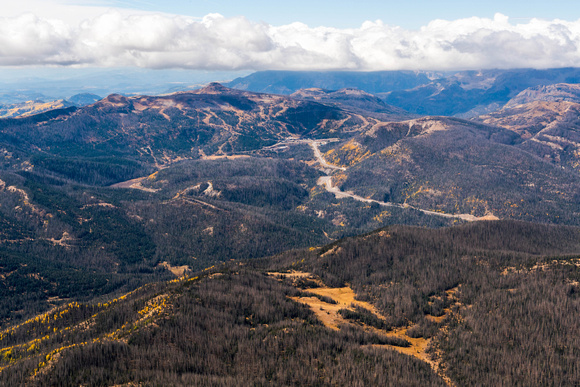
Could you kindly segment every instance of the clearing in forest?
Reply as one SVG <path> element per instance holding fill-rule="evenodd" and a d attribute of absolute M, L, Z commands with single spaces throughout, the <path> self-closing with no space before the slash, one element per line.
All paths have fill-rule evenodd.
<path fill-rule="evenodd" d="M 448 385 L 452 385 L 450 379 L 443 374 L 439 363 L 431 359 L 427 352 L 431 340 L 421 337 L 415 338 L 407 336 L 407 332 L 412 326 L 396 328 L 391 330 L 379 329 L 368 325 L 343 318 L 339 311 L 343 309 L 355 311 L 355 307 L 361 307 L 369 311 L 379 319 L 384 321 L 385 317 L 370 303 L 354 299 L 357 295 L 349 286 L 334 288 L 327 287 L 309 273 L 293 271 L 289 273 L 268 273 L 281 279 L 288 278 L 294 281 L 298 279 L 306 279 L 322 286 L 306 289 L 306 293 L 315 294 L 322 297 L 310 296 L 291 297 L 292 300 L 308 305 L 317 318 L 327 327 L 334 330 L 340 330 L 340 326 L 351 325 L 357 325 L 370 332 L 376 333 L 377 335 L 396 338 L 407 341 L 411 345 L 407 347 L 383 344 L 371 346 L 390 349 L 417 358 L 427 363 L 446 381 Z M 429 315 L 425 316 L 432 321 L 439 322 L 443 321 L 452 310 L 445 308 L 444 315 L 437 317 Z M 448 296 L 453 297 L 457 288 L 448 291 Z M 325 297 L 331 299 L 334 303 L 324 301 Z"/>

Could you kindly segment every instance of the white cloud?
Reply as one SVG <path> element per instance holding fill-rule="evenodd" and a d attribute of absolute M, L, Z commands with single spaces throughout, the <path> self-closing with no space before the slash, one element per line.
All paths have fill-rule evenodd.
<path fill-rule="evenodd" d="M 319 69 L 387 70 L 404 69 L 429 69 L 433 70 L 528 67 L 545 68 L 549 67 L 578 66 L 580 62 L 580 21 L 543 20 L 533 19 L 524 24 L 511 24 L 506 16 L 498 14 L 492 19 L 476 17 L 451 21 L 435 20 L 418 30 L 406 30 L 399 27 L 386 25 L 380 21 L 366 22 L 358 29 L 342 29 L 323 27 L 311 28 L 300 22 L 277 27 L 266 24 L 253 22 L 244 17 L 226 18 L 218 14 L 210 14 L 201 19 L 150 13 L 130 15 L 110 10 L 95 17 L 88 18 L 77 24 L 59 20 L 39 18 L 31 14 L 0 18 L 0 65 L 30 65 L 47 64 L 101 66 L 137 66 L 147 68 L 180 68 L 222 70 L 237 69 L 285 69 L 296 70 Z"/>

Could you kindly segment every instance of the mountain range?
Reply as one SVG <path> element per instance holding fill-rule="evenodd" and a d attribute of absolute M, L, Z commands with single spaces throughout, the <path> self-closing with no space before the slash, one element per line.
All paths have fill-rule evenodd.
<path fill-rule="evenodd" d="M 199 89 L 156 95 L 111 95 L 93 102 L 90 95 L 70 106 L 0 120 L 0 322 L 0 379 L 4 384 L 65 385 L 171 384 L 178 385 L 294 384 L 298 383 L 352 385 L 356 380 L 383 385 L 569 384 L 578 379 L 578 344 L 575 339 L 580 273 L 580 155 L 578 69 L 437 72 L 327 73 L 258 72 L 229 84 L 211 83 Z"/>
<path fill-rule="evenodd" d="M 290 94 L 304 88 L 315 87 L 330 90 L 337 90 L 345 88 L 355 88 L 378 96 L 385 102 L 414 114 L 425 115 L 458 115 L 469 118 L 497 109 L 521 92 L 531 87 L 547 86 L 559 83 L 575 84 L 580 83 L 580 71 L 577 67 L 539 70 L 532 69 L 492 70 L 448 72 L 407 72 L 403 71 L 358 73 L 354 72 L 300 72 L 270 71 L 258 72 L 225 84 L 230 87 L 251 91 L 284 94 Z"/>

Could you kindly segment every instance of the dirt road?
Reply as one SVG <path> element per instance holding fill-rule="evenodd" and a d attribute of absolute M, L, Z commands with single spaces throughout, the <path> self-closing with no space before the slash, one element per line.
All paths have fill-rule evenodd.
<path fill-rule="evenodd" d="M 351 198 L 355 200 L 367 203 L 376 203 L 382 206 L 395 207 L 416 210 L 426 214 L 448 218 L 457 218 L 467 221 L 490 220 L 494 220 L 498 218 L 492 215 L 487 215 L 483 217 L 479 217 L 469 214 L 449 214 L 417 208 L 406 204 L 399 204 L 388 202 L 384 202 L 359 196 L 349 191 L 342 191 L 337 187 L 332 185 L 332 176 L 328 175 L 319 178 L 317 184 L 324 187 L 329 192 L 334 194 L 336 198 Z M 318 147 L 318 142 L 311 139 L 308 143 L 314 151 L 314 155 L 324 171 L 328 169 L 339 170 L 347 170 L 343 167 L 338 167 L 327 163 L 324 159 Z"/>

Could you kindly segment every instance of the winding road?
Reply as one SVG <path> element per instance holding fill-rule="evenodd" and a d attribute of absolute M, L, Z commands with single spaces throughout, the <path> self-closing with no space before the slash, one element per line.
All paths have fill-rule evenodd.
<path fill-rule="evenodd" d="M 487 215 L 480 218 L 470 214 L 450 214 L 416 208 L 407 204 L 400 204 L 380 201 L 363 197 L 355 194 L 349 191 L 342 191 L 337 187 L 332 185 L 332 177 L 329 173 L 329 171 L 340 170 L 346 170 L 346 168 L 328 164 L 322 155 L 318 147 L 321 141 L 317 140 L 302 140 L 303 142 L 307 142 L 313 150 L 316 158 L 321 167 L 320 169 L 328 176 L 323 176 L 318 179 L 317 184 L 324 187 L 329 192 L 334 194 L 336 198 L 340 199 L 345 198 L 351 198 L 355 200 L 367 203 L 376 203 L 382 206 L 403 208 L 406 209 L 413 209 L 421 212 L 425 214 L 448 218 L 455 218 L 467 221 L 490 220 L 497 220 L 498 218 L 492 215 Z"/>
<path fill-rule="evenodd" d="M 315 156 L 320 165 L 322 170 L 340 170 L 345 171 L 346 169 L 345 167 L 341 167 L 330 164 L 329 165 L 323 157 L 317 145 L 321 145 L 326 143 L 314 140 L 306 140 L 309 145 L 313 150 Z M 324 172 L 327 173 L 328 175 L 328 172 Z"/>
<path fill-rule="evenodd" d="M 340 199 L 347 198 L 351 198 L 358 201 L 368 203 L 376 203 L 381 206 L 394 207 L 419 211 L 425 214 L 447 218 L 454 218 L 468 221 L 493 220 L 500 219 L 491 214 L 479 217 L 469 214 L 450 214 L 421 209 L 407 204 L 401 204 L 389 202 L 384 202 L 359 196 L 350 191 L 341 191 L 339 187 L 334 186 L 332 182 L 332 174 L 338 170 L 345 171 L 347 168 L 329 164 L 324 158 L 319 148 L 319 145 L 324 145 L 330 142 L 336 142 L 341 140 L 336 138 L 313 140 L 290 138 L 273 145 L 263 148 L 265 150 L 274 150 L 285 147 L 298 144 L 307 144 L 312 148 L 315 158 L 319 165 L 318 169 L 327 174 L 318 179 L 317 184 L 324 187 L 326 191 L 330 192 Z M 143 177 L 115 184 L 110 187 L 119 188 L 129 188 L 138 189 L 151 192 L 155 192 L 158 190 L 143 187 L 140 182 L 147 177 Z M 204 204 L 209 205 L 209 204 L 202 202 Z"/>

